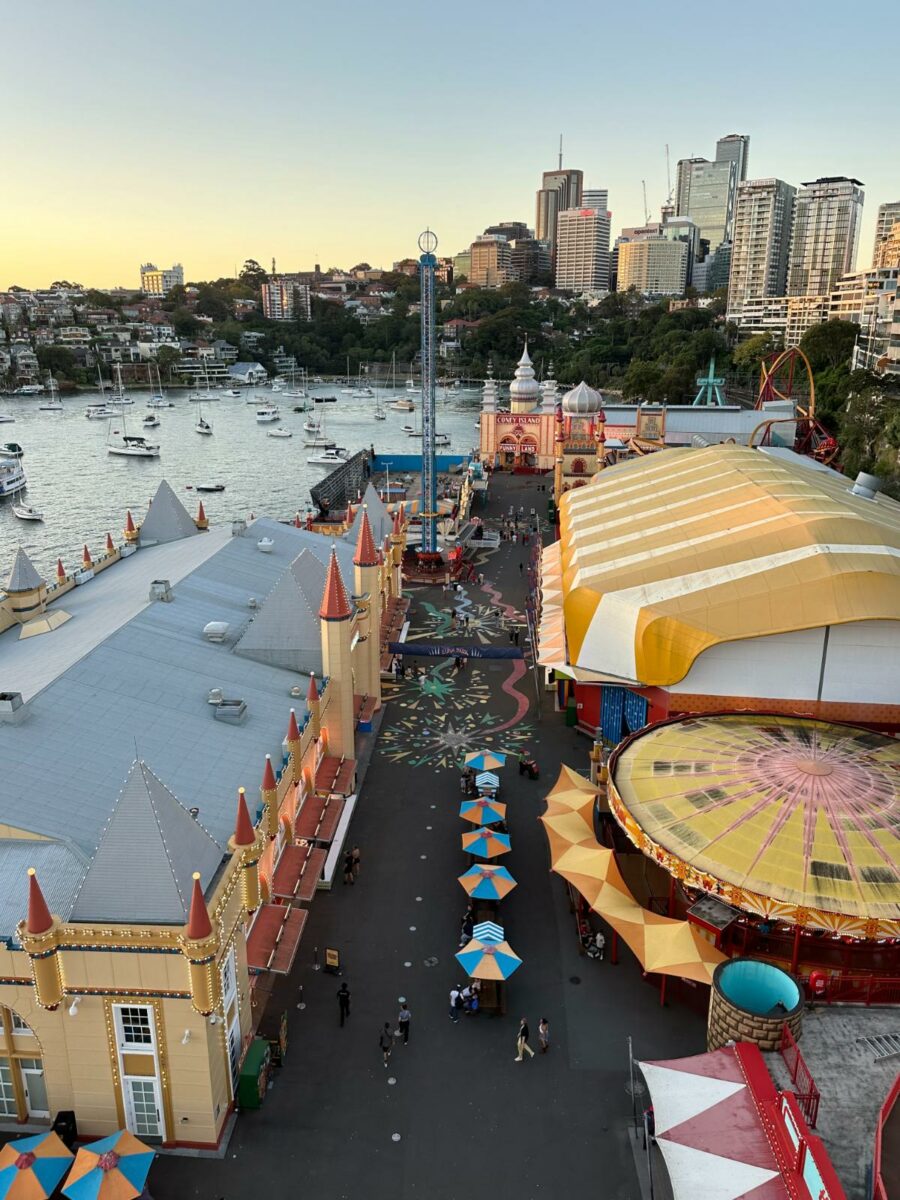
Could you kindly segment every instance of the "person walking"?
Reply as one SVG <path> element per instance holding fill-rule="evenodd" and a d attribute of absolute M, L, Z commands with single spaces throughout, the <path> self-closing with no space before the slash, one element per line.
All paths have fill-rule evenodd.
<path fill-rule="evenodd" d="M 351 994 L 346 982 L 342 982 L 338 990 L 337 995 L 339 1010 L 340 1027 L 344 1026 L 345 1020 L 349 1017 Z"/>
<path fill-rule="evenodd" d="M 383 1064 L 386 1069 L 388 1065 L 393 1046 L 393 1036 L 388 1022 L 385 1022 L 379 1037 L 379 1046 L 383 1055 Z"/>
<path fill-rule="evenodd" d="M 524 563 L 520 560 L 519 565 L 520 576 L 523 574 L 524 570 Z"/>
<path fill-rule="evenodd" d="M 594 939 L 596 948 L 598 952 L 597 958 L 601 961 L 603 961 L 606 941 L 605 936 L 601 931 L 598 931 Z"/>
<path fill-rule="evenodd" d="M 518 1053 L 514 1061 L 519 1062 L 523 1061 L 524 1054 L 527 1053 L 533 1059 L 534 1053 L 529 1044 L 530 1032 L 526 1017 L 521 1018 L 516 1044 Z"/>
<path fill-rule="evenodd" d="M 352 866 L 352 871 L 354 882 L 359 876 L 361 861 L 361 854 L 358 846 L 354 845 L 351 852 Z"/>
<path fill-rule="evenodd" d="M 408 1044 L 409 1040 L 411 1013 L 405 998 L 401 1000 L 401 1005 L 398 1017 L 398 1027 L 401 1031 L 404 1045 Z"/>
<path fill-rule="evenodd" d="M 450 1009 L 449 1014 L 450 1018 L 454 1023 L 458 1023 L 459 1019 L 459 1015 L 458 1011 L 460 1006 L 461 993 L 458 985 L 454 985 L 450 992 L 449 998 L 450 1004 Z"/>
<path fill-rule="evenodd" d="M 354 884 L 353 854 L 351 850 L 347 850 L 344 855 L 343 862 L 343 884 Z"/>
<path fill-rule="evenodd" d="M 546 1017 L 541 1017 L 539 1024 L 539 1041 L 541 1053 L 545 1053 L 549 1050 L 550 1038 L 549 1023 Z"/>

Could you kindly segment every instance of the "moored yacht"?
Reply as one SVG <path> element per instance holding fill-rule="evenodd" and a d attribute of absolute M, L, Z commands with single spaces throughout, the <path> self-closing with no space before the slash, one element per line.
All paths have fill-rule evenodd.
<path fill-rule="evenodd" d="M 339 447 L 331 446 L 308 458 L 306 462 L 310 465 L 325 466 L 340 465 L 344 464 L 348 458 L 348 454 L 347 450 Z"/>
<path fill-rule="evenodd" d="M 276 421 L 280 419 L 280 412 L 277 406 L 273 404 L 268 404 L 262 406 L 256 410 L 256 419 L 258 423 L 266 423 Z"/>
<path fill-rule="evenodd" d="M 105 404 L 90 404 L 84 411 L 85 417 L 89 419 L 107 419 L 118 415 L 117 411 Z"/>
<path fill-rule="evenodd" d="M 24 470 L 19 460 L 14 458 L 0 458 L 0 497 L 11 495 L 23 489 L 27 482 Z"/>

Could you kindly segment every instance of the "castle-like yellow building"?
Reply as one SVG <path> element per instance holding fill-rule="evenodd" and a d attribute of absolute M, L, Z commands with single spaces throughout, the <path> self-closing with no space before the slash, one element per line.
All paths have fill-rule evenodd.
<path fill-rule="evenodd" d="M 355 732 L 369 728 L 381 706 L 382 647 L 402 622 L 401 565 L 406 533 L 401 513 L 389 513 L 371 486 L 346 535 L 338 541 L 266 519 L 211 529 L 202 510 L 194 520 L 164 482 L 139 526 L 128 514 L 122 544 L 94 557 L 86 546 L 80 569 L 47 583 L 20 548 L 0 600 L 0 928 L 0 1127 L 47 1123 L 61 1110 L 74 1110 L 81 1134 L 102 1136 L 124 1126 L 147 1142 L 211 1148 L 220 1143 L 234 1109 L 239 1067 L 263 1012 L 257 986 L 265 975 L 291 969 L 316 889 L 329 885 L 356 800 Z"/>

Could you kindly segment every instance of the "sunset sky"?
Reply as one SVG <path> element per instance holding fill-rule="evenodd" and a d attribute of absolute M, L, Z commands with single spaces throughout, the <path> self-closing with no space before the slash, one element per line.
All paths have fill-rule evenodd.
<path fill-rule="evenodd" d="M 641 179 L 654 217 L 666 195 L 665 144 L 677 158 L 714 154 L 716 137 L 735 131 L 751 135 L 750 177 L 779 176 L 794 184 L 826 175 L 852 175 L 867 185 L 859 265 L 869 263 L 875 210 L 882 201 L 900 199 L 896 128 L 896 7 L 885 0 L 869 0 L 847 21 L 848 6 L 829 0 L 763 0 L 740 6 L 705 2 L 551 5 L 535 0 L 459 0 L 451 6 L 419 2 L 171 0 L 139 5 L 132 0 L 35 0 L 5 8 L 0 59 L 5 98 L 0 285 L 44 286 L 59 277 L 97 286 L 138 286 L 140 262 L 183 262 L 188 280 L 224 276 L 248 256 L 290 270 L 367 262 L 383 266 L 416 252 L 416 236 L 428 224 L 440 235 L 439 253 L 456 254 L 491 222 L 534 219 L 534 196 L 542 170 L 555 166 L 559 132 L 565 136 L 565 165 L 584 169 L 586 186 L 608 186 L 614 229 L 642 221 Z"/>

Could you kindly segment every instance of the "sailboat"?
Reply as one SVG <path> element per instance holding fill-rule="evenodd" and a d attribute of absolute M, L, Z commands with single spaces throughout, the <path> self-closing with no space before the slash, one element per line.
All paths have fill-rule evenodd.
<path fill-rule="evenodd" d="M 352 395 L 355 389 L 352 387 L 350 375 L 349 358 L 349 354 L 346 358 L 346 386 L 341 389 L 341 394 Z"/>
<path fill-rule="evenodd" d="M 117 363 L 114 366 L 114 382 L 111 396 L 108 402 L 110 405 L 116 407 L 133 404 L 133 400 L 126 396 L 122 380 L 121 365 Z"/>
<path fill-rule="evenodd" d="M 43 522 L 44 518 L 42 513 L 31 506 L 20 502 L 13 502 L 11 506 L 13 514 L 20 520 L 36 522 Z"/>
<path fill-rule="evenodd" d="M 161 379 L 158 364 L 152 364 L 148 363 L 148 379 L 151 390 L 151 395 L 148 401 L 148 407 L 154 409 L 175 407 L 167 398 L 161 384 Z M 154 392 L 153 372 L 154 366 L 156 374 L 156 383 Z"/>
<path fill-rule="evenodd" d="M 50 395 L 49 399 L 39 404 L 38 407 L 40 411 L 63 412 L 63 406 L 60 400 L 58 386 L 51 372 L 49 373 L 47 382 L 49 387 Z"/>
<path fill-rule="evenodd" d="M 304 425 L 305 436 L 303 445 L 312 447 L 327 448 L 334 446 L 334 442 L 326 437 L 324 409 L 322 415 L 311 421 L 307 421 Z"/>
<path fill-rule="evenodd" d="M 213 433 L 213 426 L 202 417 L 202 406 L 199 410 L 197 422 L 195 426 L 195 431 L 199 434 L 206 436 L 211 436 Z"/>
<path fill-rule="evenodd" d="M 204 368 L 205 390 L 201 392 L 200 391 L 190 392 L 188 397 L 190 402 L 199 402 L 217 400 L 220 398 L 213 394 L 210 385 L 208 370 L 205 360 L 204 363 Z"/>
<path fill-rule="evenodd" d="M 122 434 L 111 429 L 112 421 L 108 432 L 107 449 L 108 453 L 120 456 L 150 458 L 159 457 L 160 449 L 158 444 L 150 442 L 141 435 L 128 435 L 123 415 L 122 420 Z M 117 436 L 118 442 L 112 439 Z"/>

